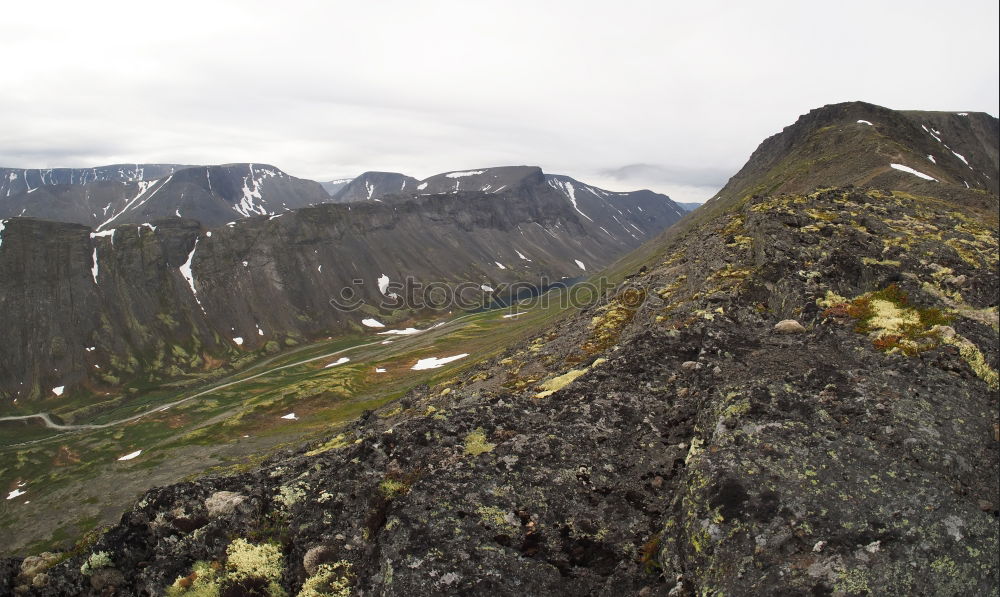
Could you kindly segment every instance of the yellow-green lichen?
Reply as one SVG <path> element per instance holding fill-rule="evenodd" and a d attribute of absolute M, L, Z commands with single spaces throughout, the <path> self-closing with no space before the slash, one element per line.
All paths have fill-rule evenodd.
<path fill-rule="evenodd" d="M 402 481 L 388 478 L 381 482 L 379 488 L 382 494 L 388 499 L 393 499 L 409 492 L 410 488 L 410 485 Z"/>
<path fill-rule="evenodd" d="M 338 435 L 316 448 L 305 453 L 308 456 L 313 456 L 344 447 L 351 444 L 353 439 L 353 435 L 343 433 Z"/>
<path fill-rule="evenodd" d="M 481 521 L 497 529 L 506 531 L 512 533 L 516 531 L 517 527 L 514 522 L 513 514 L 507 510 L 492 506 L 481 506 L 476 510 L 480 517 Z"/>
<path fill-rule="evenodd" d="M 485 432 L 481 427 L 466 436 L 464 444 L 464 450 L 467 455 L 476 456 L 485 453 L 491 452 L 496 446 L 496 444 L 487 442 Z"/>
<path fill-rule="evenodd" d="M 866 265 L 875 265 L 897 267 L 901 267 L 901 262 L 898 260 L 887 259 L 883 260 L 878 260 L 873 258 L 867 257 L 863 257 L 862 262 Z"/>
<path fill-rule="evenodd" d="M 194 564 L 191 575 L 177 578 L 173 584 L 166 589 L 166 597 L 217 597 L 220 593 L 220 578 L 218 574 L 222 567 L 220 563 L 200 561 Z"/>
<path fill-rule="evenodd" d="M 193 566 L 192 573 L 185 577 L 179 577 L 165 592 L 170 597 L 217 597 L 225 586 L 229 592 L 242 590 L 241 584 L 249 580 L 260 580 L 267 583 L 267 595 L 274 597 L 285 597 L 286 593 L 279 584 L 283 571 L 283 557 L 278 545 L 269 543 L 263 544 L 253 544 L 238 537 L 227 548 L 227 559 L 224 566 L 218 562 L 198 562 Z"/>
<path fill-rule="evenodd" d="M 835 586 L 837 590 L 850 595 L 863 595 L 871 593 L 870 582 L 870 576 L 867 570 L 857 568 L 851 568 L 853 569 L 843 570 L 838 576 Z"/>
<path fill-rule="evenodd" d="M 554 377 L 544 382 L 539 386 L 543 391 L 536 394 L 534 398 L 543 398 L 548 396 L 565 387 L 587 372 L 587 368 L 581 369 L 573 369 L 559 376 Z"/>
<path fill-rule="evenodd" d="M 289 508 L 300 501 L 305 496 L 305 492 L 301 487 L 283 486 L 279 488 L 279 492 L 275 497 L 275 501 L 282 504 L 287 508 Z"/>
<path fill-rule="evenodd" d="M 612 300 L 596 310 L 598 314 L 591 319 L 591 336 L 583 346 L 583 350 L 590 354 L 599 352 L 612 346 L 617 340 L 623 330 L 633 319 L 637 310 L 645 300 L 646 294 L 645 289 L 635 288 L 627 288 Z"/>
<path fill-rule="evenodd" d="M 330 564 L 323 564 L 318 567 L 315 574 L 307 579 L 296 597 L 350 597 L 350 587 L 353 576 L 350 563 L 345 560 Z"/>
<path fill-rule="evenodd" d="M 964 337 L 956 333 L 953 328 L 946 326 L 935 326 L 931 331 L 937 334 L 943 343 L 954 346 L 959 350 L 959 354 L 977 376 L 985 382 L 991 389 L 996 390 L 1000 389 L 1000 374 L 989 365 L 980 349 L 973 343 Z"/>
<path fill-rule="evenodd" d="M 827 316 L 849 317 L 857 320 L 856 331 L 868 335 L 876 348 L 889 352 L 901 352 L 911 356 L 937 346 L 939 341 L 931 332 L 932 327 L 948 323 L 951 319 L 936 308 L 921 309 L 910 305 L 907 295 L 893 283 L 885 289 L 865 294 L 850 300 L 836 303 L 830 292 L 821 304 L 830 305 L 823 314 Z"/>
<path fill-rule="evenodd" d="M 539 385 L 541 392 L 535 394 L 534 398 L 544 398 L 564 388 L 587 372 L 592 368 L 600 365 L 607 361 L 603 358 L 597 358 L 591 366 L 579 369 L 573 369 L 561 375 L 552 378 Z"/>
<path fill-rule="evenodd" d="M 227 548 L 226 572 L 229 577 L 236 580 L 240 580 L 248 578 L 260 578 L 271 581 L 276 581 L 280 579 L 283 571 L 283 558 L 279 546 L 271 543 L 259 544 L 254 544 L 238 537 Z"/>
<path fill-rule="evenodd" d="M 950 238 L 943 243 L 952 248 L 959 257 L 968 264 L 975 268 L 979 268 L 981 264 L 979 260 L 976 256 L 976 244 L 964 239 Z"/>
<path fill-rule="evenodd" d="M 95 570 L 112 566 L 113 564 L 109 553 L 104 551 L 91 554 L 80 569 L 81 574 L 88 576 L 92 574 Z"/>
<path fill-rule="evenodd" d="M 698 455 L 702 451 L 701 446 L 705 443 L 702 439 L 698 437 L 693 437 L 690 444 L 685 460 L 686 465 L 690 463 L 691 459 Z"/>

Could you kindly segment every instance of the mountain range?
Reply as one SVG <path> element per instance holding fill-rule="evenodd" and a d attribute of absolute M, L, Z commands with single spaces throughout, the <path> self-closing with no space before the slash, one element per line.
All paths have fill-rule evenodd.
<path fill-rule="evenodd" d="M 0 201 L 15 210 L 27 200 L 42 214 L 49 207 L 71 222 L 86 198 L 89 206 L 117 197 L 117 202 L 93 222 L 68 223 L 25 217 L 0 219 L 0 318 L 10 340 L 0 347 L 0 393 L 8 410 L 39 399 L 62 400 L 79 392 L 96 395 L 127 389 L 129 381 L 149 383 L 202 371 L 206 363 L 228 363 L 275 347 L 362 329 L 361 321 L 370 315 L 397 322 L 422 311 L 423 304 L 380 307 L 387 295 L 380 281 L 465 284 L 493 298 L 496 290 L 517 283 L 545 286 L 564 278 L 579 278 L 600 269 L 680 219 L 684 212 L 667 197 L 648 191 L 612 193 L 531 167 L 481 169 L 473 176 L 438 175 L 421 184 L 420 194 L 390 196 L 364 203 L 327 203 L 319 184 L 290 177 L 270 166 L 250 165 L 184 168 L 157 180 L 133 182 L 107 180 L 94 183 L 44 186 Z M 366 315 L 343 312 L 329 303 L 349 288 L 367 305 Z M 363 175 L 343 189 L 372 183 Z M 62 192 L 67 202 L 46 200 Z M 466 190 L 455 189 L 467 177 Z"/>
<path fill-rule="evenodd" d="M 0 588 L 26 595 L 104 594 L 241 595 L 805 595 L 992 595 L 1000 584 L 1000 421 L 997 414 L 998 351 L 1000 121 L 984 113 L 898 112 L 860 101 L 818 107 L 760 145 L 744 167 L 706 204 L 607 264 L 601 275 L 615 286 L 526 330 L 527 336 L 466 360 L 308 442 L 184 482 L 151 488 L 110 525 L 59 551 L 0 560 Z M 217 265 L 240 260 L 241 225 L 269 238 L 287 236 L 295 247 L 346 220 L 359 227 L 378 227 L 404 210 L 416 219 L 399 236 L 415 236 L 430 223 L 458 220 L 478 238 L 518 239 L 522 212 L 540 227 L 528 258 L 590 231 L 575 251 L 595 246 L 613 198 L 589 191 L 585 202 L 576 181 L 527 172 L 531 193 L 483 190 L 512 173 L 483 173 L 423 180 L 437 194 L 396 199 L 391 192 L 367 201 L 307 208 L 276 219 L 254 218 L 204 234 L 193 222 L 175 221 L 169 232 L 173 264 L 195 245 L 209 257 L 193 271 L 208 314 L 223 308 L 209 285 L 222 284 L 239 301 L 248 290 Z M 40 239 L 60 237 L 31 230 L 42 225 L 69 231 L 46 258 L 76 256 L 60 275 L 86 270 L 88 228 L 15 220 L 16 264 L 28 260 Z M 487 261 L 513 262 L 504 244 L 470 248 L 469 270 Z M 157 456 L 132 452 L 113 465 L 140 475 Z M 144 247 L 154 232 L 133 226 L 114 242 Z M 55 448 L 21 455 L 23 471 L 43 457 L 72 460 Z M 550 269 L 569 271 L 570 251 L 548 261 Z M 430 250 L 407 248 L 415 263 L 435 260 Z M 309 271 L 269 260 L 272 279 L 284 271 Z M 0 273 L 12 272 L 4 235 Z M 165 314 L 199 312 L 189 300 Z M 275 318 L 290 307 L 266 298 Z M 32 485 L 18 476 L 12 495 Z M 479 186 L 465 194 L 465 177 Z"/>
<path fill-rule="evenodd" d="M 329 197 L 319 183 L 291 177 L 275 167 L 262 164 L 234 164 L 215 166 L 141 165 L 131 167 L 115 166 L 87 169 L 22 170 L 0 169 L 0 176 L 5 178 L 7 188 L 0 186 L 0 218 L 25 217 L 87 225 L 99 231 L 123 224 L 141 224 L 168 218 L 187 218 L 196 220 L 209 227 L 220 226 L 235 220 L 257 215 L 271 215 L 329 201 Z"/>

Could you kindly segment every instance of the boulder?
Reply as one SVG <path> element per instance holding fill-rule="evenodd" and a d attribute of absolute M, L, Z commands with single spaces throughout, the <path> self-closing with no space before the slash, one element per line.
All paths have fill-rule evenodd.
<path fill-rule="evenodd" d="M 205 506 L 208 512 L 209 517 L 213 518 L 230 514 L 234 512 L 237 507 L 245 501 L 246 497 L 240 493 L 228 491 L 219 491 L 212 494 L 209 498 L 205 500 Z"/>
<path fill-rule="evenodd" d="M 804 333 L 806 330 L 799 322 L 793 319 L 787 319 L 779 322 L 774 326 L 775 333 L 788 334 Z"/>

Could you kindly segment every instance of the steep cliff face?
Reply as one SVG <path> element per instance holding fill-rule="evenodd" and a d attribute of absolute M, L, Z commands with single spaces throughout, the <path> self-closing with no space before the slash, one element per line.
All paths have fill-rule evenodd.
<path fill-rule="evenodd" d="M 436 194 L 454 195 L 476 193 L 505 196 L 513 194 L 529 197 L 544 197 L 565 202 L 581 219 L 581 223 L 596 232 L 614 238 L 619 236 L 632 237 L 633 241 L 641 239 L 648 227 L 643 222 L 653 218 L 665 217 L 672 219 L 683 217 L 685 210 L 664 195 L 645 190 L 629 192 L 610 192 L 562 175 L 546 174 L 540 168 L 531 166 L 508 166 L 449 172 L 435 175 L 421 181 L 398 173 L 369 172 L 363 174 L 340 190 L 333 198 L 338 202 L 371 201 L 396 201 Z"/>
<path fill-rule="evenodd" d="M 574 211 L 563 195 L 546 186 L 534 190 L 495 194 L 440 195 L 382 204 L 323 205 L 282 215 L 250 218 L 208 231 L 192 220 L 176 218 L 94 232 L 83 226 L 19 218 L 6 220 L 0 235 L 0 311 L 9 340 L 0 349 L 0 390 L 7 406 L 27 407 L 26 401 L 121 390 L 125 383 L 152 382 L 199 370 L 218 359 L 226 361 L 311 338 L 362 329 L 361 320 L 373 316 L 400 318 L 423 308 L 421 297 L 382 287 L 383 283 L 423 282 L 470 283 L 473 293 L 491 295 L 483 286 L 499 291 L 503 285 L 521 281 L 537 285 L 584 276 L 607 264 L 679 219 L 665 197 L 648 195 L 631 204 L 626 198 L 616 205 L 614 215 L 630 225 L 615 237 Z M 364 311 L 345 312 L 330 303 L 347 292 L 367 304 Z"/>
<path fill-rule="evenodd" d="M 625 279 L 615 292 L 498 356 L 408 395 L 329 438 L 276 455 L 252 471 L 153 489 L 110 529 L 61 556 L 3 563 L 8 585 L 28 594 L 169 594 L 606 595 L 994 595 L 1000 582 L 998 369 L 998 227 L 995 194 L 942 180 L 927 196 L 906 189 L 846 187 L 721 200 L 611 267 L 610 276 Z"/>
<path fill-rule="evenodd" d="M 164 175 L 157 178 L 127 179 L 100 178 L 95 182 L 82 174 L 72 179 L 72 183 L 56 182 L 0 198 L 0 217 L 28 217 L 89 225 L 101 230 L 125 223 L 139 224 L 165 218 L 182 217 L 197 220 L 207 227 L 220 226 L 228 222 L 256 215 L 271 215 L 315 204 L 329 202 L 329 196 L 318 183 L 291 177 L 275 167 L 264 164 L 230 164 L 215 166 L 180 167 L 164 174 L 161 167 L 142 167 L 135 174 L 149 177 L 155 173 Z M 68 178 L 52 176 L 50 180 L 59 181 Z M 99 174 L 106 169 L 95 169 Z"/>

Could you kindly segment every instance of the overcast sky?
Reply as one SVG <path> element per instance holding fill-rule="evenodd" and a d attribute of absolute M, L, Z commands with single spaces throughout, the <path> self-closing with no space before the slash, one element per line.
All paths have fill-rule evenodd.
<path fill-rule="evenodd" d="M 685 202 L 706 200 L 740 167 L 759 143 L 815 106 L 857 99 L 901 109 L 998 112 L 998 10 L 996 1 L 683 2 L 622 0 L 521 1 L 429 0 L 127 2 L 122 1 L 6 2 L 0 22 L 0 47 L 4 76 L 0 94 L 0 167 L 90 166 L 118 162 L 222 163 L 250 161 L 271 163 L 293 175 L 322 180 L 373 170 L 399 171 L 421 178 L 443 171 L 498 165 L 529 164 L 616 190 L 650 187 Z"/>

